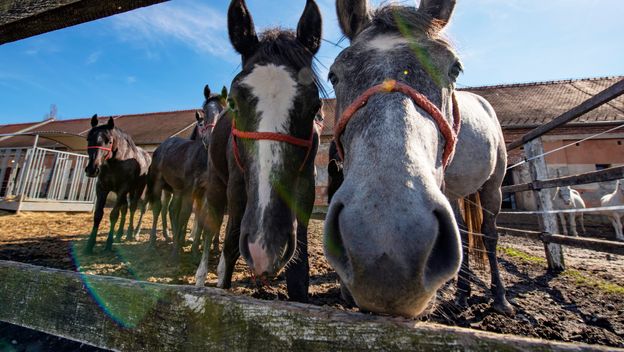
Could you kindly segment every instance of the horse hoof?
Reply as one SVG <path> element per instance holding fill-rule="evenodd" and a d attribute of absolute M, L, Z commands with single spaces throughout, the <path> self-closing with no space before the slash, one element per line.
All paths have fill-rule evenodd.
<path fill-rule="evenodd" d="M 93 249 L 91 248 L 86 248 L 83 250 L 83 254 L 86 255 L 93 255 L 94 253 Z"/>
<path fill-rule="evenodd" d="M 511 317 L 515 315 L 515 310 L 511 304 L 506 300 L 508 299 L 503 298 L 503 300 L 497 300 L 493 303 L 492 308 L 497 312 L 504 315 Z"/>

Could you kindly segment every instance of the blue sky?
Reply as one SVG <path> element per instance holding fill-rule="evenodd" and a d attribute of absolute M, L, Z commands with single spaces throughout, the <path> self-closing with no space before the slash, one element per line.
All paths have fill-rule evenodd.
<path fill-rule="evenodd" d="M 201 105 L 203 85 L 207 83 L 215 90 L 229 84 L 239 67 L 239 57 L 230 46 L 227 36 L 226 12 L 229 0 L 175 0 L 161 4 L 0 46 L 0 124 L 42 120 L 52 104 L 57 105 L 59 118 L 89 117 L 93 114 L 112 115 L 197 108 Z M 464 62 L 465 72 L 459 79 L 459 87 L 617 75 L 624 75 L 624 41 L 621 37 L 624 0 L 459 0 L 455 15 L 447 31 Z M 305 0 L 247 0 L 258 30 L 276 25 L 294 29 L 304 6 Z M 324 38 L 337 43 L 341 38 L 334 10 L 334 0 L 317 0 L 324 15 Z M 318 57 L 324 66 L 329 67 L 340 48 L 324 42 Z M 326 78 L 326 69 L 321 66 L 321 74 Z M 348 45 L 348 41 L 343 39 L 341 46 Z M 399 1 L 416 4 L 415 0 Z"/>

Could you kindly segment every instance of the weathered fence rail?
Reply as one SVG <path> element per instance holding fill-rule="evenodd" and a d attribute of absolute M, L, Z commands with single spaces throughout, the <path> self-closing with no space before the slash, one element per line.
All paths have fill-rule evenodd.
<path fill-rule="evenodd" d="M 565 269 L 564 258 L 562 244 L 609 252 L 618 252 L 622 249 L 616 244 L 601 243 L 593 240 L 569 238 L 565 236 L 557 235 L 559 232 L 556 214 L 552 212 L 553 207 L 551 194 L 547 188 L 567 186 L 615 180 L 624 177 L 624 167 L 616 167 L 600 171 L 566 177 L 549 178 L 548 171 L 544 156 L 545 154 L 542 142 L 540 137 L 598 107 L 624 94 L 624 78 L 616 83 L 560 116 L 555 118 L 549 122 L 530 131 L 520 138 L 507 146 L 508 151 L 524 146 L 525 159 L 528 163 L 532 181 L 524 184 L 503 187 L 502 192 L 507 193 L 532 191 L 537 203 L 540 227 L 539 238 L 543 241 L 549 270 L 557 272 Z"/>
<path fill-rule="evenodd" d="M 537 180 L 527 183 L 505 186 L 500 189 L 504 193 L 513 193 L 518 192 L 539 190 L 549 188 L 563 187 L 568 186 L 603 182 L 612 181 L 624 178 L 624 166 L 618 166 L 600 170 L 571 176 L 554 178 L 541 180 Z"/>
<path fill-rule="evenodd" d="M 372 350 L 446 351 L 455 350 L 479 351 L 488 350 L 523 351 L 578 351 L 585 350 L 606 351 L 607 348 L 582 344 L 569 344 L 490 333 L 418 322 L 402 319 L 378 317 L 304 304 L 273 301 L 263 301 L 244 296 L 237 296 L 219 289 L 157 284 L 110 277 L 94 276 L 0 260 L 0 320 L 107 349 L 119 350 L 174 351 L 217 350 L 238 351 L 244 350 L 296 351 L 349 351 Z"/>
<path fill-rule="evenodd" d="M 108 0 L 104 1 L 98 0 L 0 0 L 0 44 L 10 42 L 55 30 L 71 26 L 154 4 L 162 2 L 167 0 Z"/>
<path fill-rule="evenodd" d="M 582 249 L 585 249 L 602 252 L 619 255 L 624 255 L 624 243 L 599 239 L 575 237 L 568 236 L 557 234 L 552 234 L 520 229 L 515 229 L 503 227 L 498 227 L 498 231 L 506 235 L 521 237 L 527 237 L 546 242 L 569 246 Z"/>

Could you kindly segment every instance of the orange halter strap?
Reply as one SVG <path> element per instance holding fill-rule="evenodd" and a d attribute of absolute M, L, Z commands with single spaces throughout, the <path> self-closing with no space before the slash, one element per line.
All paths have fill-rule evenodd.
<path fill-rule="evenodd" d="M 244 172 L 245 170 L 240 159 L 239 149 L 236 142 L 236 137 L 244 139 L 259 140 L 268 140 L 282 142 L 301 147 L 307 148 L 307 153 L 299 169 L 299 173 L 302 171 L 310 155 L 314 145 L 314 134 L 315 130 L 313 124 L 309 139 L 303 139 L 280 133 L 272 132 L 250 132 L 238 130 L 235 124 L 235 120 L 233 117 L 232 122 L 232 141 L 235 160 L 240 170 Z M 318 125 L 317 121 L 314 122 Z M 321 129 L 322 131 L 322 124 Z"/>
<path fill-rule="evenodd" d="M 349 122 L 358 110 L 365 106 L 370 98 L 374 95 L 380 93 L 386 93 L 399 92 L 408 96 L 413 100 L 415 104 L 427 112 L 433 118 L 446 142 L 442 158 L 442 163 L 443 169 L 446 169 L 454 153 L 461 124 L 461 118 L 456 99 L 455 93 L 452 94 L 453 114 L 453 126 L 448 122 L 438 107 L 433 104 L 428 98 L 411 87 L 395 80 L 387 80 L 366 90 L 352 103 L 347 107 L 341 116 L 334 130 L 334 139 L 340 159 L 344 160 L 344 151 L 340 138 Z"/>
<path fill-rule="evenodd" d="M 88 146 L 87 149 L 99 149 L 107 151 L 107 153 L 105 157 L 105 160 L 107 160 L 111 158 L 112 156 L 113 150 L 112 152 L 112 147 L 110 148 L 105 147 L 101 146 Z"/>

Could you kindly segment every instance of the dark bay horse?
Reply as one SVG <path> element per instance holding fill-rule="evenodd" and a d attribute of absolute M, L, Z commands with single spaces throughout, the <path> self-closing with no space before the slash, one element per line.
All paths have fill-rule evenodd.
<path fill-rule="evenodd" d="M 450 45 L 440 34 L 451 18 L 456 0 L 421 0 L 419 8 L 387 4 L 373 12 L 366 0 L 337 0 L 337 11 L 341 28 L 352 44 L 338 56 L 331 68 L 329 78 L 335 90 L 337 102 L 336 146 L 343 162 L 343 183 L 332 196 L 325 227 L 325 253 L 357 305 L 368 311 L 409 316 L 420 315 L 444 283 L 458 274 L 458 301 L 464 305 L 471 289 L 468 280 L 468 255 L 463 255 L 458 224 L 464 228 L 459 206 L 459 199 L 478 192 L 483 205 L 483 231 L 491 271 L 495 310 L 510 314 L 514 311 L 505 296 L 505 290 L 498 269 L 496 254 L 497 234 L 495 222 L 501 203 L 500 189 L 506 166 L 506 152 L 501 129 L 492 107 L 481 97 L 465 92 L 455 92 L 455 82 L 462 69 L 459 59 Z"/>
<path fill-rule="evenodd" d="M 228 12 L 228 25 L 230 41 L 242 58 L 242 69 L 233 80 L 230 91 L 232 111 L 216 125 L 209 150 L 208 187 L 206 195 L 207 223 L 210 233 L 204 240 L 204 251 L 196 275 L 196 285 L 204 286 L 208 267 L 210 237 L 218 233 L 226 206 L 229 214 L 224 245 L 218 267 L 218 287 L 229 288 L 236 260 L 241 254 L 254 275 L 261 278 L 275 277 L 286 265 L 286 276 L 289 299 L 306 302 L 309 282 L 307 243 L 307 228 L 314 201 L 314 159 L 320 137 L 313 120 L 321 105 L 318 81 L 313 69 L 313 59 L 320 46 L 322 21 L 318 5 L 312 0 L 308 0 L 296 32 L 274 29 L 257 36 L 251 15 L 243 0 L 232 0 Z"/>
<path fill-rule="evenodd" d="M 177 137 L 168 138 L 154 151 L 152 164 L 149 169 L 148 186 L 148 195 L 154 216 L 150 238 L 150 245 L 155 246 L 158 217 L 162 208 L 161 198 L 163 191 L 172 193 L 173 197 L 169 205 L 170 218 L 172 223 L 174 244 L 174 255 L 178 255 L 182 248 L 188 221 L 194 202 L 200 210 L 203 203 L 203 190 L 200 186 L 200 182 L 206 171 L 207 165 L 207 148 L 210 143 L 211 134 L 217 119 L 225 107 L 227 99 L 227 91 L 225 86 L 220 94 L 212 94 L 207 85 L 204 90 L 205 100 L 203 108 L 204 112 L 203 118 L 197 111 L 196 116 L 197 123 L 190 140 Z M 201 212 L 197 211 L 196 216 Z"/>
<path fill-rule="evenodd" d="M 95 114 L 91 120 L 91 129 L 87 136 L 89 160 L 85 172 L 88 177 L 97 177 L 96 190 L 96 199 L 93 228 L 85 248 L 85 253 L 92 253 L 96 242 L 96 238 L 108 194 L 113 191 L 116 195 L 116 200 L 110 215 L 110 229 L 105 248 L 108 251 L 112 250 L 114 228 L 118 219 L 120 211 L 122 216 L 116 238 L 120 240 L 123 233 L 126 212 L 129 198 L 130 220 L 126 235 L 128 239 L 133 240 L 135 233 L 134 224 L 134 214 L 144 192 L 147 179 L 147 174 L 151 159 L 150 155 L 143 149 L 135 145 L 130 136 L 115 126 L 113 118 L 109 119 L 107 124 L 98 126 L 98 118 Z M 145 210 L 145 205 L 141 201 L 141 219 Z"/>

